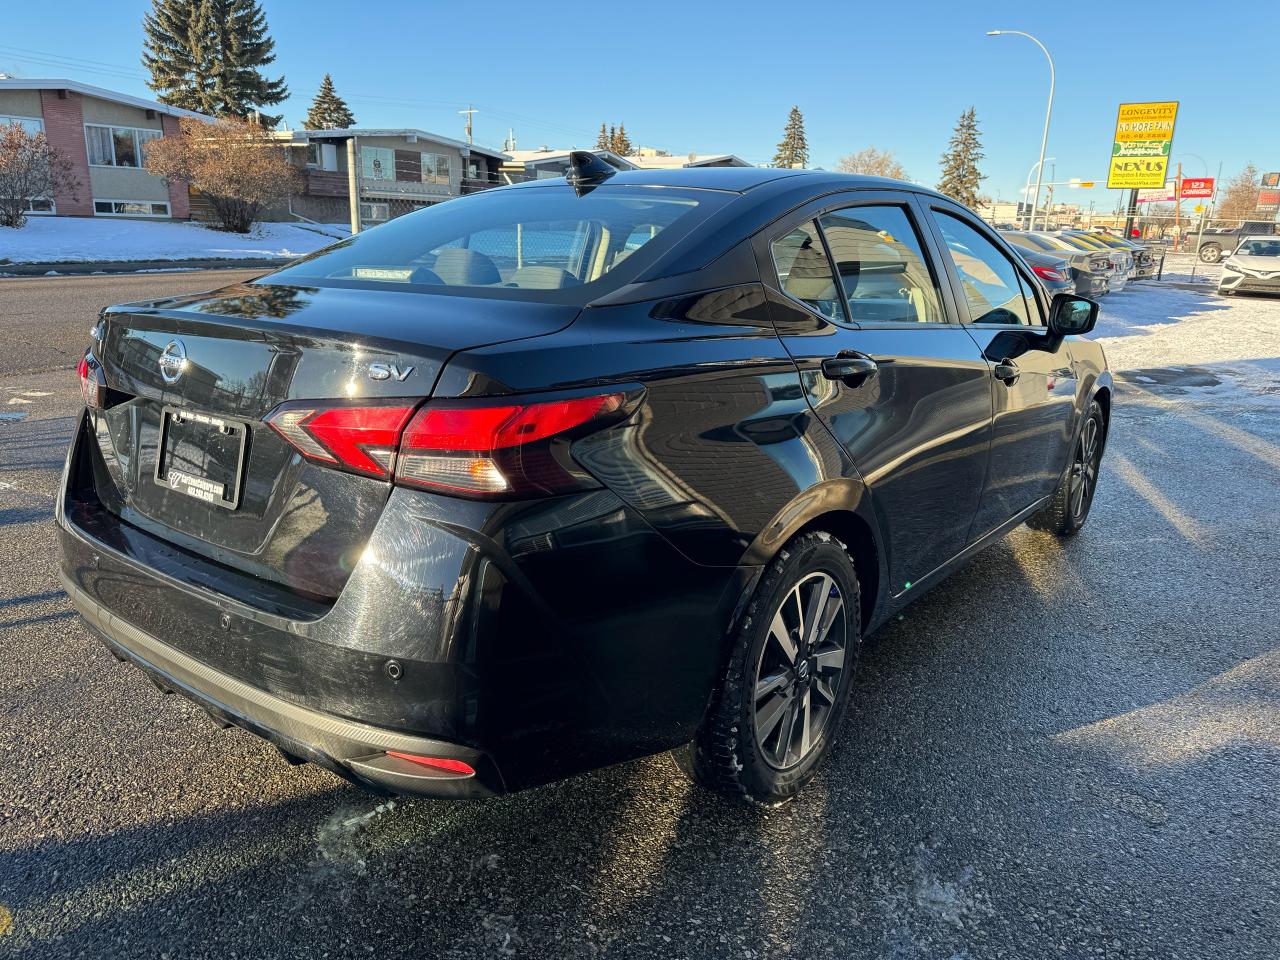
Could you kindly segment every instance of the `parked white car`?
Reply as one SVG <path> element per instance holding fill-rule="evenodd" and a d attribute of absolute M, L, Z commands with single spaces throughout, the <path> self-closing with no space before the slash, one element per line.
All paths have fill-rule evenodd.
<path fill-rule="evenodd" d="M 1234 252 L 1222 262 L 1222 272 L 1217 291 L 1224 295 L 1233 295 L 1237 292 L 1280 293 L 1280 236 L 1272 237 L 1259 236 L 1243 240 Z"/>

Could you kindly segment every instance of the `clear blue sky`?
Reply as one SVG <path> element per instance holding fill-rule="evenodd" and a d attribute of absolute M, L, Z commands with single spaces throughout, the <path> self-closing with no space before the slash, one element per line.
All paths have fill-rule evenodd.
<path fill-rule="evenodd" d="M 1015 200 L 1038 153 L 1047 89 L 1047 66 L 1038 48 L 1023 38 L 983 36 L 989 28 L 1018 29 L 1038 35 L 1055 55 L 1058 84 L 1049 147 L 1058 180 L 1104 178 L 1117 104 L 1123 101 L 1180 100 L 1174 151 L 1187 176 L 1214 175 L 1221 160 L 1227 177 L 1251 160 L 1264 169 L 1280 169 L 1280 127 L 1275 106 L 1277 49 L 1274 28 L 1245 4 L 1234 19 L 1228 6 L 1182 0 L 1158 3 L 896 2 L 640 2 L 446 3 L 435 0 L 264 0 L 278 56 L 273 75 L 283 71 L 293 96 L 282 108 L 290 125 L 298 126 L 323 74 L 329 71 L 363 126 L 414 126 L 461 137 L 464 106 L 476 106 L 476 141 L 499 148 L 511 126 L 521 147 L 590 145 L 601 121 L 625 121 L 632 143 L 683 152 L 733 152 L 757 164 L 770 160 L 792 103 L 804 111 L 813 165 L 832 167 L 840 156 L 869 145 L 896 151 L 912 178 L 933 185 L 939 157 L 960 111 L 975 105 L 985 144 L 986 193 Z M 60 4 L 8 2 L 0 35 L 0 70 L 24 77 L 69 77 L 146 97 L 140 24 L 149 0 L 64 0 Z M 1118 193 L 1061 189 L 1057 198 L 1112 209 Z M 1233 64 L 1241 68 L 1239 83 L 1229 79 Z M 1201 50 L 1213 69 L 1200 72 Z"/>

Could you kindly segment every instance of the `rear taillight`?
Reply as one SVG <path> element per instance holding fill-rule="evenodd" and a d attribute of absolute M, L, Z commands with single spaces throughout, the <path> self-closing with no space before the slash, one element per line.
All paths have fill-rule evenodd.
<path fill-rule="evenodd" d="M 267 416 L 266 423 L 298 452 L 313 462 L 352 472 L 467 497 L 490 498 L 559 494 L 596 485 L 568 455 L 569 442 L 627 416 L 626 394 L 612 394 L 533 401 L 510 399 L 429 403 L 414 414 L 418 401 L 397 400 L 379 404 L 344 404 L 336 402 L 289 403 Z"/>
<path fill-rule="evenodd" d="M 266 418 L 266 422 L 301 454 L 311 460 L 360 474 L 389 479 L 392 474 L 396 452 L 402 430 L 412 414 L 417 402 L 397 400 L 389 404 L 332 406 L 317 404 L 293 404 L 278 408 Z"/>
<path fill-rule="evenodd" d="M 100 409 L 105 406 L 107 395 L 107 385 L 101 366 L 90 351 L 86 351 L 78 365 L 77 371 L 79 377 L 81 394 L 84 404 L 91 409 Z"/>
<path fill-rule="evenodd" d="M 1061 282 L 1070 280 L 1070 276 L 1066 268 L 1059 269 L 1042 266 L 1033 266 L 1033 271 L 1039 276 L 1044 279 L 1057 282 Z"/>
<path fill-rule="evenodd" d="M 512 402 L 427 404 L 404 431 L 396 467 L 396 482 L 477 497 L 540 495 L 566 492 L 594 484 L 568 456 L 568 441 L 616 419 L 626 403 L 623 393 L 526 403 Z"/>

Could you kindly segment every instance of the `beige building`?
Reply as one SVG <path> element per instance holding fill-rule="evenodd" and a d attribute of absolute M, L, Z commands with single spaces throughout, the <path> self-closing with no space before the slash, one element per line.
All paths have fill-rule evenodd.
<path fill-rule="evenodd" d="M 51 145 L 70 161 L 79 188 L 32 201 L 29 212 L 37 214 L 187 219 L 190 212 L 185 185 L 167 183 L 143 170 L 145 144 L 156 138 L 177 133 L 179 117 L 210 118 L 197 113 L 69 80 L 27 80 L 0 78 L 0 126 L 16 122 L 31 132 L 42 131 Z"/>
<path fill-rule="evenodd" d="M 510 158 L 504 153 L 418 129 L 349 129 L 278 131 L 273 135 L 289 148 L 294 164 L 302 171 L 303 191 L 291 200 L 289 212 L 322 222 L 344 222 L 349 214 L 349 154 L 352 144 L 357 158 L 362 223 L 374 224 L 428 205 L 500 184 L 499 167 Z"/>

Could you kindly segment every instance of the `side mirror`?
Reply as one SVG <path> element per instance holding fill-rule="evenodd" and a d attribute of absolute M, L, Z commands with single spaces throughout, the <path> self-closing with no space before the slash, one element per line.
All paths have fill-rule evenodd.
<path fill-rule="evenodd" d="M 1071 294 L 1060 293 L 1053 296 L 1048 323 L 1050 333 L 1056 337 L 1076 336 L 1086 334 L 1093 330 L 1096 324 L 1099 306 L 1095 301 Z"/>

